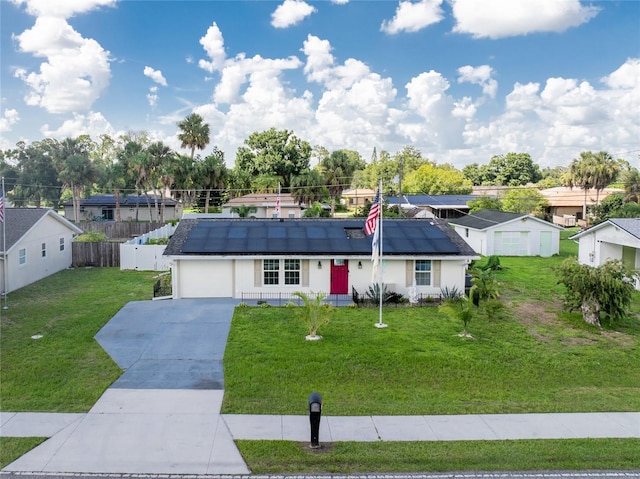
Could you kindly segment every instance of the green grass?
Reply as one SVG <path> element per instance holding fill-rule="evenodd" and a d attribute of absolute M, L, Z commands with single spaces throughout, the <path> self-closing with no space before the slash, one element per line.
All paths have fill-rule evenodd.
<path fill-rule="evenodd" d="M 445 318 L 436 308 L 392 308 L 384 311 L 384 320 L 390 327 L 380 330 L 373 327 L 378 318 L 376 309 L 339 309 L 321 333 L 325 339 L 318 342 L 305 342 L 305 326 L 283 308 L 242 308 L 236 310 L 225 354 L 225 385 L 223 413 L 269 414 L 305 414 L 307 394 L 315 390 L 324 395 L 324 413 L 331 415 L 388 415 L 600 411 L 640 411 L 640 321 L 628 322 L 627 332 L 603 331 L 572 321 L 555 318 L 555 312 L 538 312 L 541 318 L 547 313 L 551 319 L 538 322 L 539 318 L 516 318 L 509 309 L 503 310 L 503 316 L 475 318 L 469 329 L 476 339 L 459 338 L 462 323 Z"/>
<path fill-rule="evenodd" d="M 152 298 L 153 272 L 122 272 L 116 268 L 83 268 L 63 271 L 9 294 L 8 301 L 9 309 L 1 311 L 0 336 L 0 358 L 1 410 L 8 411 L 87 412 L 108 386 L 120 375 L 121 371 L 94 339 L 95 335 L 110 318 L 129 301 Z M 35 335 L 42 335 L 42 339 L 31 339 Z"/>
<path fill-rule="evenodd" d="M 461 471 L 569 470 L 579 470 L 635 469 L 640 463 L 640 439 L 573 439 L 569 440 L 545 440 L 430 442 L 378 442 L 370 443 L 342 442 L 326 444 L 319 450 L 312 450 L 305 444 L 283 441 L 237 441 L 238 447 L 253 474 L 354 473 L 394 473 Z"/>
<path fill-rule="evenodd" d="M 32 437 L 18 438 L 0 437 L 0 470 L 20 457 L 46 440 L 47 438 Z"/>

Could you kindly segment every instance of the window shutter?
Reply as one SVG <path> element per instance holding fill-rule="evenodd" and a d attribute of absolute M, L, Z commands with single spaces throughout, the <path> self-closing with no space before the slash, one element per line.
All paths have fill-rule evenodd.
<path fill-rule="evenodd" d="M 412 260 L 406 260 L 406 271 L 405 286 L 407 287 L 411 287 L 413 286 L 414 266 L 414 261 Z"/>
<path fill-rule="evenodd" d="M 308 287 L 309 285 L 309 261 L 308 259 L 306 260 L 302 260 L 301 263 L 302 276 L 301 281 L 303 287 Z"/>
<path fill-rule="evenodd" d="M 439 260 L 432 260 L 432 285 L 435 287 L 440 287 L 441 281 L 441 261 Z"/>
<path fill-rule="evenodd" d="M 258 259 L 254 260 L 254 287 L 258 287 L 262 286 L 262 260 L 256 260 Z"/>

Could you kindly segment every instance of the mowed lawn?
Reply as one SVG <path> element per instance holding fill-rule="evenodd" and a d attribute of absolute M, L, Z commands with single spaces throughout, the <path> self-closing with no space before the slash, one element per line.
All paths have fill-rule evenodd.
<path fill-rule="evenodd" d="M 502 306 L 491 312 L 478 313 L 469 327 L 474 339 L 461 338 L 462 324 L 447 317 L 436 308 L 384 308 L 383 316 L 387 329 L 376 329 L 378 309 L 335 309 L 331 322 L 321 330 L 324 340 L 317 342 L 306 342 L 304 325 L 289 308 L 236 308 L 225 356 L 225 385 L 223 413 L 279 414 L 306 414 L 308 393 L 318 390 L 324 398 L 324 413 L 331 415 L 388 415 L 551 412 L 608 411 L 640 411 L 640 293 L 635 293 L 631 318 L 599 329 L 582 322 L 581 314 L 562 311 L 562 286 L 557 284 L 554 269 L 567 256 L 578 252 L 575 243 L 566 239 L 566 232 L 562 241 L 562 255 L 551 258 L 500 258 L 504 269 L 498 272 Z"/>
<path fill-rule="evenodd" d="M 63 271 L 9 294 L 8 309 L 1 311 L 0 334 L 0 370 L 1 398 L 0 407 L 2 411 L 85 412 L 91 408 L 104 391 L 122 372 L 94 339 L 95 335 L 109 319 L 129 301 L 151 299 L 154 281 L 152 272 L 123 272 L 116 268 L 79 268 Z"/>

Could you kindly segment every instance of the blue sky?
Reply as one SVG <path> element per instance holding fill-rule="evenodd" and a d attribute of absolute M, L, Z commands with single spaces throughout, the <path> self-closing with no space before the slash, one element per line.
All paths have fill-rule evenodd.
<path fill-rule="evenodd" d="M 37 0 L 1 0 L 0 148 L 7 149 L 20 140 L 35 141 L 48 137 L 63 138 L 88 133 L 95 138 L 104 133 L 116 136 L 130 130 L 141 130 L 179 150 L 176 123 L 192 112 L 200 113 L 211 126 L 212 140 L 204 155 L 215 145 L 224 151 L 227 164 L 232 167 L 237 149 L 252 132 L 273 128 L 290 130 L 313 145 L 357 150 L 368 161 L 374 147 L 394 153 L 411 144 L 432 160 L 461 167 L 472 162 L 487 163 L 492 155 L 526 151 L 542 166 L 566 165 L 583 150 L 603 150 L 637 164 L 640 152 L 640 1 L 518 0 L 303 1 Z"/>

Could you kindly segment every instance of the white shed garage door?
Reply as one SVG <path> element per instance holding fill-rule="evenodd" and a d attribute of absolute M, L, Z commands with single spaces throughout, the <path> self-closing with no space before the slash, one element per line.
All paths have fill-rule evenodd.
<path fill-rule="evenodd" d="M 233 297 L 233 265 L 231 260 L 226 261 L 182 261 L 180 265 L 180 289 L 182 298 L 200 298 Z"/>
<path fill-rule="evenodd" d="M 494 254 L 502 256 L 526 256 L 529 254 L 528 249 L 528 232 L 510 231 L 496 231 L 494 234 Z"/>

